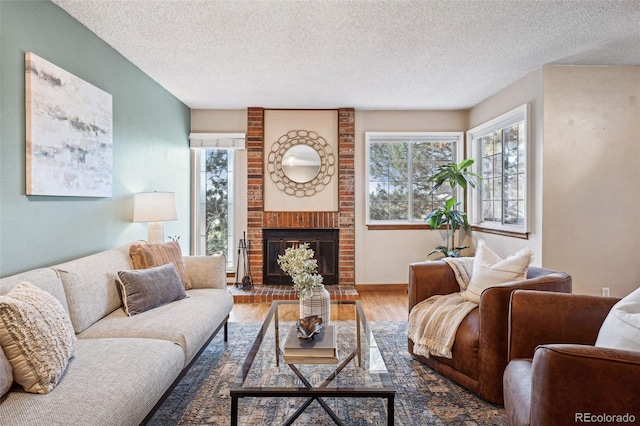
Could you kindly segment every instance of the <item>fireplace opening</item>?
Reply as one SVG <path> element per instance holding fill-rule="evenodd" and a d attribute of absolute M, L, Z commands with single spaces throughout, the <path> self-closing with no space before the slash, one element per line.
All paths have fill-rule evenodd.
<path fill-rule="evenodd" d="M 282 271 L 277 262 L 278 256 L 284 253 L 287 247 L 292 247 L 304 243 L 308 243 L 310 248 L 314 251 L 314 257 L 318 262 L 318 273 L 323 276 L 323 285 L 339 284 L 338 265 L 338 255 L 339 229 L 263 229 L 264 251 L 264 260 L 263 283 L 267 285 L 292 285 L 292 280 L 290 276 Z"/>

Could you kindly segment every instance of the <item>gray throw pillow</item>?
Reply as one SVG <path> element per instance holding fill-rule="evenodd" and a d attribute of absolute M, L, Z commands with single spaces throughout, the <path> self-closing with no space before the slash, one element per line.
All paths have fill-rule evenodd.
<path fill-rule="evenodd" d="M 125 312 L 130 316 L 141 313 L 164 304 L 187 297 L 184 288 L 184 287 L 176 270 L 172 262 L 158 267 L 141 270 L 123 271 L 118 271 L 118 282 L 120 286 Z"/>

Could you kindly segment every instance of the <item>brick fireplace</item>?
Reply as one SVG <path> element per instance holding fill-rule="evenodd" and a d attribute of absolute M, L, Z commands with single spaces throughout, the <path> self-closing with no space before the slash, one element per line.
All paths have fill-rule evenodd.
<path fill-rule="evenodd" d="M 264 244 L 263 249 L 264 256 L 263 285 L 292 285 L 292 280 L 290 276 L 282 271 L 277 262 L 279 256 L 283 254 L 288 247 L 296 247 L 305 242 L 314 253 L 314 257 L 317 262 L 317 271 L 323 278 L 323 285 L 330 285 L 339 284 L 339 268 L 338 250 L 339 234 L 338 229 L 282 229 L 264 228 L 263 233 Z"/>
<path fill-rule="evenodd" d="M 355 285 L 355 173 L 354 169 L 355 133 L 354 127 L 355 113 L 353 108 L 338 108 L 338 187 L 339 194 L 338 211 L 301 211 L 292 212 L 282 211 L 268 212 L 264 210 L 264 108 L 252 107 L 248 109 L 247 142 L 248 168 L 248 221 L 247 238 L 251 248 L 249 260 L 253 271 L 263 271 L 265 259 L 263 236 L 263 229 L 336 229 L 338 233 L 338 268 L 340 285 Z M 263 285 L 263 274 L 255 274 L 253 282 L 257 285 Z"/>

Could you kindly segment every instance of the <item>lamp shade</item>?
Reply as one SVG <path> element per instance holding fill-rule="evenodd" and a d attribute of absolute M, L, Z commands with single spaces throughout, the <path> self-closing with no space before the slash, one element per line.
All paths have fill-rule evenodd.
<path fill-rule="evenodd" d="M 145 192 L 135 194 L 134 199 L 134 207 L 133 222 L 159 222 L 164 221 L 177 220 L 177 212 L 175 200 L 175 193 L 171 192 Z"/>

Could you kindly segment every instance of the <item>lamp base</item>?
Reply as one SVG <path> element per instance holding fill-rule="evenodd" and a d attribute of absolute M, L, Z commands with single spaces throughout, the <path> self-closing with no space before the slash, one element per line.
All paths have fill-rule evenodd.
<path fill-rule="evenodd" d="M 148 222 L 148 242 L 151 244 L 160 244 L 164 243 L 164 222 Z"/>

